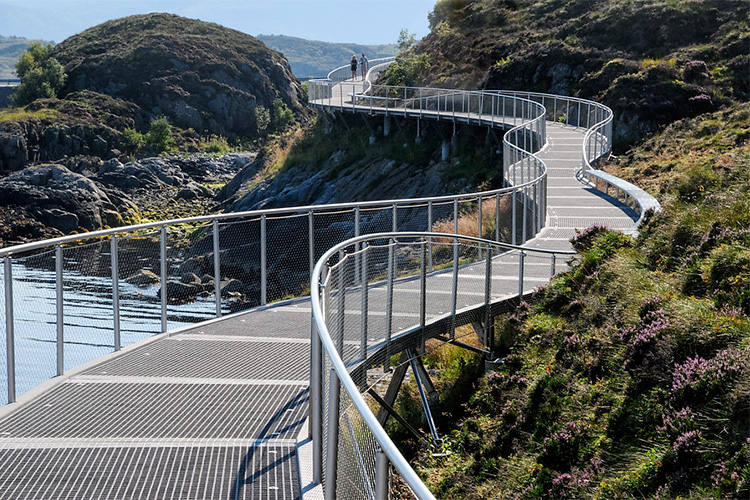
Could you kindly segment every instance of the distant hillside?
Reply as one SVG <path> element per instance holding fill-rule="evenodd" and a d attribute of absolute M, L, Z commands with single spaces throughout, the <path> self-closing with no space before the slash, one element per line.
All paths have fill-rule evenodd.
<path fill-rule="evenodd" d="M 0 80 L 13 79 L 17 78 L 15 71 L 15 65 L 20 55 L 32 42 L 39 41 L 44 44 L 53 43 L 39 40 L 33 40 L 17 37 L 5 37 L 0 35 Z"/>
<path fill-rule="evenodd" d="M 301 79 L 307 79 L 312 76 L 317 77 L 326 76 L 330 70 L 347 63 L 353 53 L 358 55 L 364 52 L 368 59 L 391 56 L 397 52 L 394 44 L 382 45 L 363 45 L 343 43 L 333 43 L 310 40 L 280 35 L 259 35 L 255 38 L 260 40 L 270 48 L 280 52 L 288 59 L 294 75 Z"/>

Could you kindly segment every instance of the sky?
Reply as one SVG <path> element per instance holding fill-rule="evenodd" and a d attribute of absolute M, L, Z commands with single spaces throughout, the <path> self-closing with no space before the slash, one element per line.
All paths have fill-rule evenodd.
<path fill-rule="evenodd" d="M 15 36 L 59 42 L 70 36 L 108 20 L 135 14 L 155 12 L 168 12 L 190 18 L 213 22 L 253 35 L 285 35 L 321 41 L 372 44 L 395 43 L 402 28 L 406 28 L 420 38 L 428 33 L 427 15 L 437 0 L 170 0 L 0 0 L 0 36 Z"/>

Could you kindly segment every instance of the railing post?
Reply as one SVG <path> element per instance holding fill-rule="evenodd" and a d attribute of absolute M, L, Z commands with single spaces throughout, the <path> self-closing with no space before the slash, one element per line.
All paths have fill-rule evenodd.
<path fill-rule="evenodd" d="M 309 437 L 312 441 L 313 453 L 313 483 L 317 484 L 321 484 L 322 480 L 322 473 L 323 461 L 322 459 L 323 447 L 322 439 L 323 435 L 323 397 L 322 393 L 323 387 L 322 371 L 323 363 L 323 353 L 322 344 L 316 324 L 313 318 L 311 332 L 311 372 L 310 401 L 311 425 L 309 431 Z M 325 315 L 325 308 L 323 312 Z"/>
<path fill-rule="evenodd" d="M 266 219 L 266 215 L 262 214 L 260 221 L 260 233 L 261 253 L 260 257 L 261 277 L 261 305 L 266 305 L 267 301 L 267 262 Z"/>
<path fill-rule="evenodd" d="M 340 388 L 338 376 L 334 368 L 330 368 L 328 413 L 327 417 L 328 425 L 326 467 L 326 483 L 324 487 L 325 496 L 325 500 L 336 500 L 337 468 L 340 401 Z"/>
<path fill-rule="evenodd" d="M 63 293 L 63 250 L 61 245 L 57 245 L 55 251 L 56 277 L 56 316 L 57 338 L 56 344 L 57 350 L 57 376 L 63 375 L 64 370 L 64 316 Z"/>
<path fill-rule="evenodd" d="M 525 254 L 522 250 L 519 253 L 519 260 L 518 283 L 518 294 L 519 300 L 523 296 L 524 274 L 524 264 Z"/>
<path fill-rule="evenodd" d="M 392 207 L 392 231 L 397 233 L 398 229 L 397 206 L 395 203 L 394 203 Z"/>
<path fill-rule="evenodd" d="M 110 248 L 111 268 L 113 288 L 113 315 L 114 337 L 114 347 L 115 351 L 119 351 L 121 348 L 120 302 L 119 287 L 119 264 L 118 241 L 117 235 L 112 235 L 110 242 Z"/>
<path fill-rule="evenodd" d="M 308 227 L 309 249 L 309 265 L 310 283 L 312 287 L 313 271 L 315 263 L 314 238 L 314 226 L 313 211 L 309 209 L 308 216 Z"/>
<path fill-rule="evenodd" d="M 516 207 L 517 189 L 512 190 L 512 205 L 511 209 L 512 213 L 512 244 L 515 245 L 517 244 L 517 235 L 516 237 L 517 229 L 517 211 Z"/>
<path fill-rule="evenodd" d="M 390 344 L 392 333 L 392 321 L 393 299 L 393 282 L 395 278 L 394 269 L 394 262 L 395 254 L 394 250 L 395 244 L 395 239 L 390 239 L 389 242 L 387 272 L 387 281 L 386 314 L 386 341 Z"/>
<path fill-rule="evenodd" d="M 492 279 L 492 246 L 488 245 L 486 252 L 485 286 L 485 319 L 484 323 L 485 345 L 490 351 L 493 351 L 493 333 L 491 327 L 491 293 L 492 289 L 491 285 Z"/>
<path fill-rule="evenodd" d="M 361 322 L 360 329 L 361 331 L 360 358 L 365 360 L 368 344 L 368 319 L 369 297 L 367 269 L 368 261 L 368 247 L 367 243 L 362 243 L 361 270 Z"/>
<path fill-rule="evenodd" d="M 420 243 L 420 299 L 419 308 L 420 326 L 422 329 L 420 345 L 420 352 L 424 354 L 425 350 L 424 342 L 425 344 L 424 328 L 426 324 L 426 285 L 427 279 L 426 254 L 426 243 L 423 239 Z"/>
<path fill-rule="evenodd" d="M 428 244 L 428 271 L 432 273 L 433 267 L 432 244 L 432 239 L 429 239 Z M 432 215 L 433 207 L 433 203 L 430 199 L 428 202 L 428 218 L 427 231 L 430 232 L 432 231 L 432 221 L 433 213 Z"/>
<path fill-rule="evenodd" d="M 556 270 L 556 254 L 553 253 L 551 256 L 550 276 L 551 279 L 554 278 Z"/>
<path fill-rule="evenodd" d="M 221 287 L 220 256 L 220 240 L 218 220 L 215 219 L 212 224 L 213 248 L 214 281 L 216 309 L 216 317 L 220 317 L 222 315 L 221 308 Z"/>
<path fill-rule="evenodd" d="M 380 447 L 376 451 L 376 481 L 375 500 L 388 500 L 389 496 L 389 462 L 387 456 Z"/>
<path fill-rule="evenodd" d="M 167 234 L 165 225 L 160 228 L 160 269 L 161 295 L 160 299 L 161 305 L 161 331 L 166 333 L 167 329 L 167 273 L 166 238 Z"/>
<path fill-rule="evenodd" d="M 420 110 L 419 116 L 421 120 L 423 112 L 422 91 L 422 87 L 419 87 L 419 101 L 420 105 L 419 112 Z"/>
<path fill-rule="evenodd" d="M 355 247 L 355 260 L 354 264 L 355 268 L 354 276 L 356 285 L 360 285 L 360 275 L 359 271 L 360 267 L 360 261 L 361 259 L 359 251 L 360 244 L 358 242 Z M 355 209 L 355 215 L 354 236 L 359 238 L 360 234 L 360 208 L 358 205 Z"/>
<path fill-rule="evenodd" d="M 451 294 L 451 325 L 450 338 L 455 339 L 456 318 L 455 318 L 457 307 L 458 271 L 459 253 L 458 244 L 458 239 L 454 237 L 453 262 L 452 291 Z"/>
<path fill-rule="evenodd" d="M 12 262 L 10 256 L 6 256 L 4 260 L 5 301 L 6 337 L 6 356 L 8 380 L 7 383 L 8 403 L 16 402 L 15 360 L 14 335 L 13 299 L 12 282 Z"/>
<path fill-rule="evenodd" d="M 344 264 L 345 254 L 342 248 L 338 253 L 339 258 L 338 269 L 338 279 L 337 288 L 338 302 L 337 335 L 336 339 L 337 343 L 337 348 L 342 359 L 344 358 L 344 341 L 345 325 L 346 291 L 345 270 L 346 264 Z"/>
<path fill-rule="evenodd" d="M 458 234 L 458 198 L 454 198 L 453 205 L 453 210 L 454 230 L 454 234 Z"/>
<path fill-rule="evenodd" d="M 477 237 L 479 238 L 483 238 L 482 223 L 482 198 L 481 194 L 478 198 L 478 233 Z"/>
<path fill-rule="evenodd" d="M 528 215 L 527 217 L 528 207 L 527 208 L 528 200 L 528 186 L 525 186 L 523 189 L 522 228 L 522 245 L 527 241 L 527 223 Z"/>
<path fill-rule="evenodd" d="M 500 195 L 498 192 L 495 196 L 496 200 L 495 207 L 496 212 L 495 217 L 496 228 L 495 235 L 495 241 L 500 242 Z"/>

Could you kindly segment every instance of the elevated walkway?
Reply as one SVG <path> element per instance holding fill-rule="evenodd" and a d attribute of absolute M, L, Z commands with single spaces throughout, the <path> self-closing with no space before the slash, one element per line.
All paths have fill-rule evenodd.
<path fill-rule="evenodd" d="M 311 305 L 308 298 L 263 307 L 158 336 L 98 360 L 51 380 L 0 411 L 0 499 L 293 499 L 321 492 L 310 484 L 308 458 L 299 459 L 298 443 L 307 441 L 306 418 L 308 414 Z M 603 195 L 576 177 L 581 167 L 581 151 L 585 129 L 547 122 L 548 145 L 537 155 L 549 167 L 545 228 L 526 246 L 566 250 L 575 229 L 601 223 L 617 229 L 628 229 L 638 217 L 634 210 L 616 199 Z M 509 253 L 492 261 L 492 297 L 513 296 L 517 291 L 518 253 Z M 403 297 L 414 297 L 391 304 L 394 331 L 414 323 L 419 297 L 418 282 L 406 280 L 397 284 Z M 372 286 L 367 313 L 369 341 L 383 341 L 387 287 Z M 438 316 L 450 312 L 451 281 L 447 272 L 430 273 L 427 287 L 429 295 L 446 299 L 431 301 L 429 315 Z M 485 276 L 469 266 L 461 271 L 468 282 L 474 279 L 478 286 L 457 289 L 457 308 L 469 307 L 485 299 L 480 285 Z M 550 262 L 529 260 L 527 264 L 522 289 L 530 290 L 549 281 Z M 473 123 L 489 120 L 504 128 L 512 124 L 507 118 L 482 117 L 459 113 L 458 117 L 441 115 L 441 119 L 454 119 Z M 370 105 L 350 103 L 349 111 L 371 113 Z M 347 94 L 335 95 L 343 101 Z"/>

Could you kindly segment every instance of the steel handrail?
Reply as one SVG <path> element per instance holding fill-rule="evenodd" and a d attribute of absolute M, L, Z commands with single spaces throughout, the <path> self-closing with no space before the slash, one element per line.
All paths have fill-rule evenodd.
<path fill-rule="evenodd" d="M 313 342 L 320 342 L 338 376 L 339 383 L 343 385 L 352 402 L 382 449 L 395 468 L 420 500 L 430 500 L 435 498 L 413 469 L 387 434 L 362 396 L 356 382 L 352 379 L 345 363 L 341 358 L 328 329 L 321 301 L 322 289 L 329 260 L 348 248 L 356 247 L 367 241 L 392 239 L 417 238 L 422 240 L 435 239 L 451 239 L 455 241 L 464 241 L 503 249 L 509 251 L 517 251 L 547 255 L 577 255 L 576 251 L 562 251 L 530 248 L 464 235 L 428 232 L 389 232 L 368 235 L 352 238 L 338 244 L 327 250 L 317 261 L 314 269 L 311 289 L 312 317 L 314 329 Z M 321 381 L 314 381 L 310 384 L 314 387 Z M 318 401 L 311 401 L 312 406 L 321 403 Z M 396 276 L 388 276 L 395 281 Z"/>

